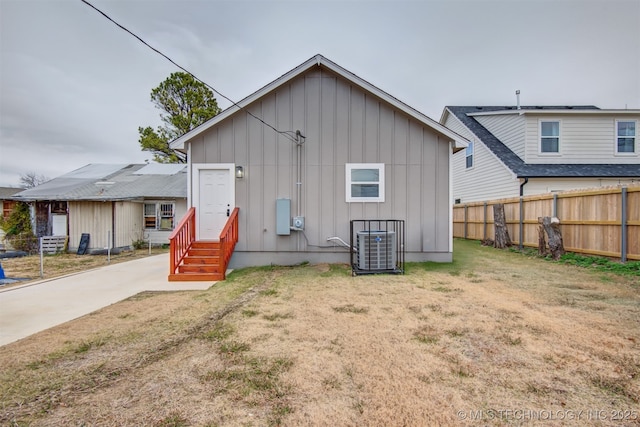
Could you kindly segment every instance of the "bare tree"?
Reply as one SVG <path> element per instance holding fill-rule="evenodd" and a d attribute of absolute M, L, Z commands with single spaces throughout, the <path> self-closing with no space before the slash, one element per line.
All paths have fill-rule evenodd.
<path fill-rule="evenodd" d="M 21 185 L 25 188 L 32 188 L 44 183 L 50 179 L 46 176 L 41 174 L 39 176 L 36 172 L 30 171 L 25 173 L 20 176 L 20 181 Z"/>

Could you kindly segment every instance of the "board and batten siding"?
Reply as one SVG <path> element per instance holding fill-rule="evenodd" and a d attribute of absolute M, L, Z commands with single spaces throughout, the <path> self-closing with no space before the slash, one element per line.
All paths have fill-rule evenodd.
<path fill-rule="evenodd" d="M 114 217 L 115 215 L 112 245 L 117 248 L 128 247 L 135 241 L 143 238 L 142 230 L 143 226 L 143 203 L 127 201 L 112 202 L 114 205 Z"/>
<path fill-rule="evenodd" d="M 328 236 L 350 241 L 350 219 L 391 219 L 406 220 L 406 259 L 451 261 L 449 249 L 450 224 L 449 163 L 450 143 L 430 128 L 328 70 L 311 70 L 250 104 L 246 109 L 282 130 L 293 131 L 300 130 L 306 138 L 302 148 L 302 183 L 301 210 L 297 213 L 296 164 L 296 144 L 242 112 L 232 115 L 191 141 L 192 163 L 233 163 L 244 167 L 246 177 L 235 181 L 236 203 L 240 210 L 239 224 L 240 234 L 234 258 L 242 257 L 242 253 L 271 253 L 271 262 L 293 261 L 298 256 L 302 260 L 312 252 L 336 253 L 335 261 L 348 261 L 347 251 L 328 242 Z M 347 203 L 345 192 L 345 163 L 385 163 L 385 203 Z M 305 216 L 305 233 L 292 231 L 291 236 L 277 236 L 276 231 L 276 201 L 279 197 L 291 199 L 291 214 Z M 289 258 L 277 258 L 275 252 Z"/>
<path fill-rule="evenodd" d="M 521 115 L 489 115 L 485 116 L 474 116 L 477 121 L 521 158 L 524 159 L 525 153 L 525 118 Z"/>
<path fill-rule="evenodd" d="M 634 116 L 626 115 L 618 117 L 613 114 L 600 116 L 592 115 L 540 115 L 526 115 L 526 162 L 534 164 L 543 163 L 553 164 L 580 163 L 597 163 L 632 164 L 640 162 L 640 151 L 636 140 L 636 153 L 632 155 L 626 154 L 622 155 L 616 154 L 616 119 L 625 120 L 637 120 L 640 125 L 640 115 Z M 539 124 L 540 120 L 560 120 L 560 154 L 539 154 Z"/>
<path fill-rule="evenodd" d="M 96 202 L 82 201 L 76 202 L 68 201 L 69 219 L 69 240 L 68 247 L 69 251 L 75 252 L 79 245 L 81 236 L 84 232 L 90 234 L 89 244 L 88 248 L 93 249 L 101 249 L 107 247 L 107 234 L 112 228 L 112 202 Z"/>
<path fill-rule="evenodd" d="M 68 205 L 69 213 L 69 238 L 68 249 L 73 252 L 77 250 L 82 233 L 89 233 L 90 237 L 88 250 L 101 250 L 107 248 L 109 236 L 111 240 L 110 247 L 115 248 L 131 247 L 133 241 L 142 238 L 142 228 L 143 210 L 141 203 L 130 201 L 107 201 L 103 202 L 85 201 L 70 201 Z"/>
<path fill-rule="evenodd" d="M 452 156 L 452 175 L 453 201 L 460 199 L 461 203 L 466 203 L 491 199 L 497 199 L 505 197 L 511 197 L 519 192 L 519 181 L 512 172 L 475 137 L 453 114 L 448 114 L 444 124 L 449 128 L 474 142 L 474 154 L 473 167 L 466 168 L 466 152 L 462 150 Z"/>

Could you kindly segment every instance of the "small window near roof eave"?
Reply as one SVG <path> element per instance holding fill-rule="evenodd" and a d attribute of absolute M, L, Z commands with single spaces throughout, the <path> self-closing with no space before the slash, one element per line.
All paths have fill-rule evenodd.
<path fill-rule="evenodd" d="M 466 168 L 468 169 L 473 167 L 474 161 L 474 142 L 470 142 L 465 150 Z"/>
<path fill-rule="evenodd" d="M 385 202 L 385 188 L 384 167 L 384 163 L 346 163 L 345 168 L 346 202 Z"/>
<path fill-rule="evenodd" d="M 615 142 L 616 150 L 616 154 L 631 155 L 638 153 L 636 144 L 637 138 L 637 120 L 616 120 L 616 137 Z"/>
<path fill-rule="evenodd" d="M 561 124 L 559 120 L 540 120 L 539 125 L 539 133 L 540 137 L 539 142 L 539 152 L 542 154 L 560 154 L 560 142 Z"/>

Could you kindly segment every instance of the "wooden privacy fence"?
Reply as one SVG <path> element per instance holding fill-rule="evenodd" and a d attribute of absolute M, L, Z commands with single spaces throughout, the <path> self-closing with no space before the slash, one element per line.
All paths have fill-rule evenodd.
<path fill-rule="evenodd" d="M 538 217 L 555 216 L 559 218 L 564 245 L 566 251 L 620 258 L 624 261 L 628 259 L 640 260 L 640 184 L 627 187 L 565 192 L 454 205 L 453 210 L 453 229 L 454 237 L 481 240 L 494 238 L 493 213 L 493 205 L 500 203 L 504 204 L 507 226 L 512 242 L 521 246 L 538 247 Z"/>

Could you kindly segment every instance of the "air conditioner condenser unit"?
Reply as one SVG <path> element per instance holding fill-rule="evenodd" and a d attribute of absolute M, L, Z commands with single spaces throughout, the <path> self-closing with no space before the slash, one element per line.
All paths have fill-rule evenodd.
<path fill-rule="evenodd" d="M 357 236 L 358 268 L 362 270 L 392 270 L 396 268 L 397 252 L 396 233 L 393 231 L 358 231 Z"/>

